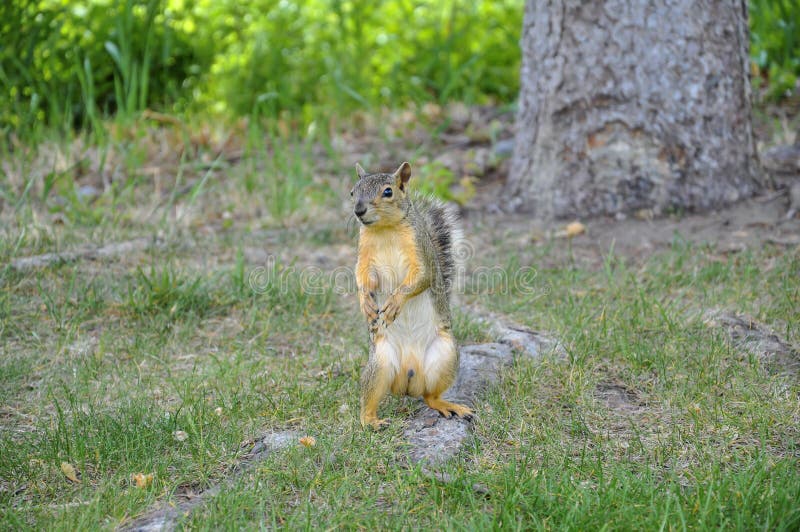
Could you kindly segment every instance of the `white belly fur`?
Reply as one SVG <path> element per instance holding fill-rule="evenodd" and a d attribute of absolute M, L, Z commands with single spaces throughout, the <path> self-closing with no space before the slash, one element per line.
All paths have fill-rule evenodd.
<path fill-rule="evenodd" d="M 376 352 L 394 371 L 391 387 L 393 393 L 398 395 L 423 396 L 432 383 L 438 381 L 439 361 L 443 359 L 441 351 L 446 345 L 439 347 L 442 343 L 437 333 L 438 319 L 435 312 L 430 292 L 426 291 L 407 301 L 394 322 L 385 329 L 376 339 Z"/>
<path fill-rule="evenodd" d="M 438 331 L 440 320 L 436 313 L 431 292 L 428 289 L 411 298 L 404 304 L 394 322 L 376 336 L 376 355 L 394 370 L 394 377 L 391 389 L 393 393 L 420 396 L 432 385 L 438 381 L 443 363 L 452 358 L 451 353 L 455 350 L 451 339 L 445 340 L 439 337 Z M 383 266 L 376 269 L 380 285 L 377 300 L 379 308 L 383 306 L 388 295 L 399 287 L 407 272 L 407 263 L 401 252 L 395 246 L 381 246 L 377 262 Z M 408 370 L 414 370 L 414 377 L 409 378 Z"/>
<path fill-rule="evenodd" d="M 408 356 L 417 356 L 421 362 L 426 349 L 437 336 L 438 317 L 435 312 L 431 293 L 428 289 L 407 301 L 392 324 L 386 330 L 385 338 L 390 343 L 401 360 L 397 364 L 398 370 L 403 366 L 402 359 Z M 382 246 L 376 262 L 382 266 L 376 268 L 379 278 L 380 287 L 377 300 L 379 308 L 383 306 L 389 294 L 400 286 L 408 271 L 408 264 L 400 249 L 392 245 Z"/>
<path fill-rule="evenodd" d="M 437 336 L 438 317 L 435 312 L 430 291 L 427 290 L 407 301 L 393 323 L 386 329 L 385 338 L 393 347 L 402 360 L 406 356 L 417 356 L 421 361 L 426 350 Z"/>

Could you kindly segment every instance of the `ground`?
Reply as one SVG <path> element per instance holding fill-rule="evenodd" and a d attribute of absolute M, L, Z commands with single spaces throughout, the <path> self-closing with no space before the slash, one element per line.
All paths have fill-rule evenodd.
<path fill-rule="evenodd" d="M 387 113 L 379 119 L 362 116 L 327 140 L 294 143 L 277 134 L 264 141 L 243 125 L 229 130 L 156 124 L 146 128 L 120 128 L 102 145 L 81 138 L 33 151 L 19 147 L 3 159 L 8 182 L 2 197 L 0 343 L 0 527 L 61 529 L 126 527 L 155 510 L 176 505 L 178 525 L 194 529 L 270 527 L 433 528 L 681 528 L 796 529 L 800 524 L 800 411 L 798 371 L 800 336 L 800 219 L 787 217 L 787 188 L 773 187 L 754 199 L 719 212 L 652 219 L 646 211 L 622 220 L 580 220 L 586 232 L 568 238 L 563 223 L 543 224 L 502 212 L 501 182 L 512 129 L 507 109 L 432 106 L 421 114 Z M 410 399 L 387 399 L 380 414 L 394 421 L 385 432 L 363 431 L 358 422 L 358 376 L 366 356 L 366 335 L 352 285 L 356 230 L 348 205 L 353 161 L 373 170 L 411 159 L 418 187 L 447 192 L 462 201 L 469 265 L 456 304 L 456 334 L 462 345 L 493 341 L 488 314 L 540 332 L 558 343 L 535 358 L 520 356 L 476 400 L 472 435 L 456 457 L 432 470 L 410 460 L 406 425 L 425 405 Z M 768 145 L 789 128 L 763 128 L 762 143 Z M 271 433 L 285 439 L 273 449 L 264 443 Z"/>

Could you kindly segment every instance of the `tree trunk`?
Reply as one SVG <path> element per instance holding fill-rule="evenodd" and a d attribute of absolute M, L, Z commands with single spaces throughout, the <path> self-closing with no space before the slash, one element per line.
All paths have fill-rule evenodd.
<path fill-rule="evenodd" d="M 749 51 L 746 2 L 742 0 L 647 0 L 637 1 L 527 0 L 521 45 L 523 54 L 517 135 L 506 192 L 511 209 L 532 212 L 539 218 L 585 217 L 651 209 L 655 213 L 713 208 L 750 196 L 761 186 L 750 118 Z"/>

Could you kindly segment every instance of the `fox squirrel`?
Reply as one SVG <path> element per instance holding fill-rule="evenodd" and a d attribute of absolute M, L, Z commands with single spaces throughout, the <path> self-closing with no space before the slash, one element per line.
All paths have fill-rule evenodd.
<path fill-rule="evenodd" d="M 389 420 L 377 418 L 378 404 L 389 391 L 397 395 L 422 396 L 427 405 L 449 418 L 452 414 L 464 417 L 473 415 L 468 407 L 443 400 L 441 396 L 455 380 L 459 362 L 457 345 L 451 329 L 450 292 L 456 273 L 455 250 L 462 236 L 456 215 L 439 201 L 409 192 L 407 186 L 411 173 L 410 164 L 405 162 L 392 174 L 379 173 L 369 174 L 356 163 L 358 180 L 351 192 L 355 215 L 361 223 L 356 271 L 360 308 L 368 323 L 370 344 L 369 358 L 361 377 L 361 423 L 377 429 L 387 424 Z"/>

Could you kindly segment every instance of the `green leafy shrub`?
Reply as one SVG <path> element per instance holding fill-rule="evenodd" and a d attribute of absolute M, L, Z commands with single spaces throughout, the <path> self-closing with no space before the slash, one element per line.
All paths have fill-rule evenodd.
<path fill-rule="evenodd" d="M 768 84 L 768 96 L 775 98 L 782 97 L 794 90 L 800 70 L 800 4 L 795 0 L 754 0 L 749 3 L 751 40 L 751 58 Z"/>
<path fill-rule="evenodd" d="M 342 115 L 359 108 L 457 100 L 469 103 L 508 102 L 516 98 L 520 57 L 519 42 L 524 0 L 383 0 L 306 0 L 298 3 L 285 0 L 93 0 L 5 0 L 0 5 L 0 132 L 24 135 L 43 127 L 80 128 L 114 114 L 128 117 L 145 108 L 181 113 L 282 117 L 305 124 L 320 116 Z M 794 88 L 800 69 L 800 9 L 794 0 L 755 0 L 750 3 L 752 57 L 769 86 L 769 94 L 779 96 Z"/>
<path fill-rule="evenodd" d="M 109 115 L 120 112 L 127 114 L 152 106 L 159 107 L 180 102 L 183 94 L 189 94 L 199 74 L 211 59 L 211 46 L 193 41 L 184 28 L 186 21 L 182 14 L 191 15 L 191 11 L 176 11 L 166 8 L 166 0 L 96 0 L 88 3 L 71 0 L 7 0 L 0 8 L 0 86 L 6 104 L 0 106 L 0 124 L 5 133 L 12 131 L 23 133 L 43 125 L 71 127 L 83 125 L 96 114 Z"/>
<path fill-rule="evenodd" d="M 218 0 L 97 0 L 88 3 L 76 0 L 6 0 L 0 12 L 0 87 L 10 103 L 0 108 L 0 117 L 8 130 L 26 130 L 42 124 L 78 127 L 99 117 L 122 113 L 125 117 L 148 106 L 167 111 L 286 117 L 306 123 L 318 115 L 344 114 L 356 108 L 430 101 L 462 100 L 469 103 L 513 99 L 518 89 L 519 39 L 523 1 L 411 0 L 373 2 L 365 0 L 307 0 L 299 3 L 282 0 Z"/>
<path fill-rule="evenodd" d="M 208 7 L 198 28 L 199 39 L 216 43 L 219 47 L 201 102 L 240 115 L 255 113 L 274 117 L 285 113 L 306 118 L 321 107 L 327 107 L 339 113 L 370 105 L 397 105 L 409 102 L 460 100 L 471 102 L 485 101 L 489 97 L 507 101 L 517 96 L 520 53 L 518 44 L 523 4 L 521 0 L 496 2 L 453 0 L 441 2 L 425 1 L 309 0 L 297 3 L 272 0 L 256 0 L 245 5 L 232 0 L 221 0 Z"/>

